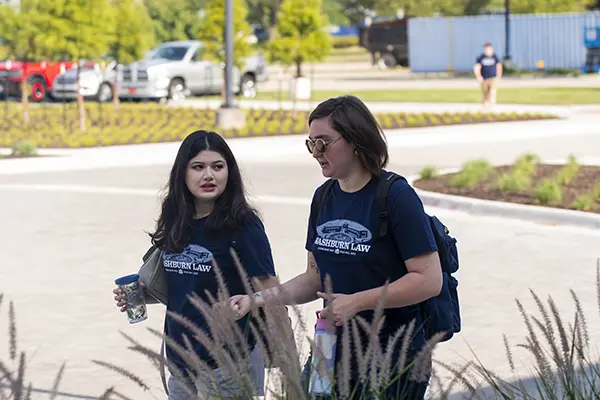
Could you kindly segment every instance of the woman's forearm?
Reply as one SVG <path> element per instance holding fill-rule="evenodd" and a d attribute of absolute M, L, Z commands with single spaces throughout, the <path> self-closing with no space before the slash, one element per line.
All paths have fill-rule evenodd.
<path fill-rule="evenodd" d="M 317 292 L 320 290 L 321 284 L 319 275 L 312 272 L 306 272 L 300 275 L 299 275 L 279 286 L 263 290 L 254 295 L 257 306 L 263 306 L 265 301 L 265 297 L 276 296 L 287 305 L 303 304 L 318 299 Z"/>

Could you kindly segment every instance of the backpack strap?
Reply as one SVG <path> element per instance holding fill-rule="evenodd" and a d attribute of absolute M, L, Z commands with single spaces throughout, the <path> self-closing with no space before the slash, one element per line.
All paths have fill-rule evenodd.
<path fill-rule="evenodd" d="M 310 214 L 310 218 L 311 226 L 316 227 L 316 222 L 318 214 L 322 206 L 326 199 L 329 195 L 336 180 L 332 179 L 328 179 L 322 186 L 320 190 L 318 190 L 313 198 L 311 205 Z"/>
<path fill-rule="evenodd" d="M 388 212 L 387 208 L 388 202 L 388 196 L 392 183 L 398 179 L 407 180 L 402 176 L 393 172 L 382 170 L 376 191 L 375 204 L 377 208 L 377 212 L 379 227 L 378 238 L 382 238 L 387 234 L 388 228 Z"/>

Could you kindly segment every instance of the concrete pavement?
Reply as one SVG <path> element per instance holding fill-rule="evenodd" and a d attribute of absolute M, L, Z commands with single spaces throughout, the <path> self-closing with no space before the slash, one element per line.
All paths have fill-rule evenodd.
<path fill-rule="evenodd" d="M 115 277 L 136 270 L 149 241 L 145 231 L 152 229 L 158 206 L 158 193 L 165 184 L 177 143 L 68 151 L 69 157 L 0 161 L 0 252 L 4 255 L 0 292 L 5 292 L 0 317 L 5 319 L 8 301 L 15 301 L 19 349 L 27 350 L 31 358 L 27 375 L 38 389 L 49 389 L 62 361 L 68 361 L 61 390 L 65 393 L 96 397 L 112 384 L 134 399 L 163 398 L 158 374 L 144 358 L 127 351 L 127 341 L 118 334 L 119 329 L 157 350 L 161 342 L 146 331 L 146 327 L 162 328 L 163 310 L 151 305 L 149 321 L 130 326 L 114 305 L 111 292 Z M 483 363 L 505 378 L 510 376 L 501 334 L 506 333 L 511 343 L 523 343 L 525 330 L 513 300 L 517 296 L 529 310 L 534 311 L 528 288 L 536 290 L 543 299 L 551 293 L 564 317 L 571 321 L 572 303 L 568 289 L 576 289 L 588 314 L 588 328 L 593 342 L 600 331 L 600 323 L 595 313 L 595 269 L 600 231 L 547 226 L 526 222 L 479 216 L 427 207 L 428 211 L 440 217 L 459 240 L 461 267 L 458 277 L 464 330 L 451 341 L 440 346 L 434 356 L 450 363 L 472 358 L 471 348 Z M 571 153 L 584 160 L 600 158 L 600 134 L 594 114 L 582 114 L 567 120 L 415 129 L 387 133 L 390 149 L 390 168 L 408 176 L 430 163 L 442 168 L 455 167 L 474 157 L 484 157 L 494 163 L 509 162 L 524 151 L 531 151 L 547 159 L 564 158 Z M 310 197 L 314 189 L 323 179 L 314 161 L 302 145 L 303 136 L 229 140 L 240 162 L 251 196 L 263 214 L 281 280 L 287 280 L 305 268 L 304 242 Z M 152 387 L 150 395 L 116 374 L 90 362 L 94 359 L 115 363 L 142 377 Z M 316 301 L 303 307 L 309 327 L 318 305 Z M 528 362 L 525 352 L 514 349 L 517 359 Z M 7 346 L 0 346 L 0 359 L 7 360 Z M 1 330 L 0 341 L 6 342 L 6 330 Z"/>
<path fill-rule="evenodd" d="M 384 74 L 370 73 L 333 73 L 312 76 L 314 90 L 325 91 L 337 91 L 341 89 L 348 91 L 377 90 L 417 90 L 446 89 L 467 89 L 478 90 L 479 86 L 475 78 L 450 78 L 426 77 L 401 73 L 395 74 L 388 72 Z M 578 88 L 600 87 L 600 76 L 596 75 L 577 77 L 542 77 L 538 78 L 526 77 L 503 77 L 498 84 L 499 92 L 504 88 Z M 266 82 L 259 84 L 258 91 L 274 92 L 283 90 L 287 92 L 291 81 L 291 76 L 273 76 Z"/>

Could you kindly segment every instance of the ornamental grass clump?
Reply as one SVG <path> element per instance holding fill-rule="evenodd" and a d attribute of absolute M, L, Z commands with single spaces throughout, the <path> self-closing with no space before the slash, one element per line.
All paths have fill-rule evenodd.
<path fill-rule="evenodd" d="M 477 390 L 474 384 L 469 383 L 469 391 L 473 399 L 541 399 L 560 400 L 564 399 L 587 400 L 600 398 L 600 358 L 588 328 L 588 318 L 584 311 L 581 300 L 574 290 L 569 289 L 574 307 L 574 314 L 568 319 L 559 313 L 557 305 L 553 297 L 549 295 L 545 303 L 532 289 L 530 293 L 538 310 L 537 316 L 527 312 L 520 301 L 516 300 L 517 307 L 525 324 L 527 334 L 524 342 L 516 346 L 528 350 L 534 365 L 527 370 L 534 375 L 526 379 L 517 376 L 517 370 L 512 350 L 507 338 L 503 335 L 507 361 L 513 376 L 512 380 L 503 379 L 479 362 L 470 362 L 468 367 L 454 374 L 479 380 L 479 385 L 484 384 L 488 386 L 487 391 Z M 596 282 L 597 312 L 600 311 L 600 257 L 596 263 Z"/>

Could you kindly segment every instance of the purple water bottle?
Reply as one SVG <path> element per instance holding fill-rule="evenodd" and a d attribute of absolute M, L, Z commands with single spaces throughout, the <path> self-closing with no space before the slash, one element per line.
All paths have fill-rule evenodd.
<path fill-rule="evenodd" d="M 334 376 L 334 370 L 336 347 L 337 337 L 334 326 L 325 319 L 317 318 L 314 338 L 315 346 L 320 349 L 325 358 L 321 358 L 319 352 L 313 352 L 311 363 L 311 372 L 309 384 L 309 393 L 317 395 L 331 395 L 333 391 L 333 384 L 332 379 Z"/>

